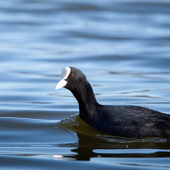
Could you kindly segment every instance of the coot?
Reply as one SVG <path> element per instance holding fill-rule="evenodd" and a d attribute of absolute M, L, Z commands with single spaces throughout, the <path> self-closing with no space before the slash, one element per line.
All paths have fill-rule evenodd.
<path fill-rule="evenodd" d="M 118 106 L 102 105 L 97 102 L 92 88 L 90 84 L 87 80 L 86 77 L 80 70 L 73 67 L 67 67 L 63 69 L 63 70 L 61 75 L 62 79 L 57 85 L 55 89 L 60 89 L 58 88 L 64 87 L 70 90 L 77 100 L 79 105 L 79 110 L 80 118 L 88 124 L 93 127 L 97 129 L 105 132 L 112 135 L 117 136 L 132 138 L 153 137 L 165 137 L 170 136 L 170 115 L 166 114 L 153 110 L 144 107 L 132 106 Z"/>

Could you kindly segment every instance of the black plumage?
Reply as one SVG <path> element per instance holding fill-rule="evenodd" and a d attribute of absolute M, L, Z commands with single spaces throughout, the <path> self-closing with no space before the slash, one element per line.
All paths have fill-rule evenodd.
<path fill-rule="evenodd" d="M 80 118 L 88 124 L 93 127 L 97 129 L 116 136 L 135 138 L 150 137 L 165 137 L 170 136 L 170 115 L 166 114 L 150 109 L 144 107 L 132 106 L 119 106 L 101 105 L 97 102 L 92 88 L 90 84 L 87 80 L 85 75 L 79 70 L 73 67 L 69 67 L 70 69 L 70 73 L 66 79 L 67 83 L 64 87 L 70 90 L 77 100 L 79 105 L 79 110 Z"/>

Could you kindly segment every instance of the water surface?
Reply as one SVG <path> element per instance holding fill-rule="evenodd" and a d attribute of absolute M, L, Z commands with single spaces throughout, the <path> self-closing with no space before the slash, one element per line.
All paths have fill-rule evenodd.
<path fill-rule="evenodd" d="M 88 1 L 82 2 L 75 0 L 66 0 L 58 1 L 54 0 L 44 1 L 9 0 L 0 3 L 0 83 L 0 168 L 5 170 L 16 169 L 89 169 L 145 169 L 170 169 L 170 138 L 162 138 L 131 139 L 116 137 L 103 133 L 90 127 L 79 118 L 77 101 L 67 89 L 53 90 L 60 79 L 61 70 L 67 66 L 72 66 L 82 70 L 93 87 L 98 102 L 102 104 L 114 105 L 135 105 L 147 107 L 170 115 L 170 9 L 170 2 L 165 0 L 160 2 L 149 0 L 144 1 L 104 0 L 94 2 Z"/>

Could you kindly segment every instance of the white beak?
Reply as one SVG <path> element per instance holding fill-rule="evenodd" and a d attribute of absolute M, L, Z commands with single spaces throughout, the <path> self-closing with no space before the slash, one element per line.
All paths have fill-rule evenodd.
<path fill-rule="evenodd" d="M 64 79 L 67 79 L 71 71 L 72 70 L 68 67 L 67 67 L 63 69 L 61 74 L 61 78 L 62 78 L 56 86 L 55 89 L 58 89 L 65 86 L 67 83 L 68 82 Z"/>

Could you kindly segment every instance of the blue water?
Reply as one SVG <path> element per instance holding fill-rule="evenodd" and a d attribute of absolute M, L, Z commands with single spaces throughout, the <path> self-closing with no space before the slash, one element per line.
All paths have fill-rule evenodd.
<path fill-rule="evenodd" d="M 82 70 L 93 87 L 98 102 L 102 104 L 117 105 L 135 105 L 142 106 L 170 114 L 170 1 L 166 0 L 160 1 L 144 0 L 102 0 L 93 2 L 88 0 L 84 1 L 72 0 L 33 0 L 9 0 L 0 2 L 0 118 L 0 169 L 6 170 L 17 169 L 35 169 L 53 169 L 125 169 L 133 170 L 142 169 L 170 169 L 170 138 L 157 138 L 131 139 L 115 137 L 96 130 L 84 123 L 78 116 L 78 103 L 67 89 L 53 90 L 60 79 L 61 70 L 67 66 L 72 66 Z"/>

